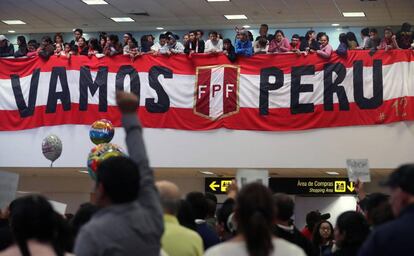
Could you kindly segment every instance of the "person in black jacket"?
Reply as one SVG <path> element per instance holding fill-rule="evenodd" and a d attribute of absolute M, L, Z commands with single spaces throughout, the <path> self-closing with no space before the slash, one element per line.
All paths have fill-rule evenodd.
<path fill-rule="evenodd" d="M 0 35 L 0 57 L 8 57 L 13 56 L 14 52 L 14 48 L 12 44 L 9 41 L 4 35 Z"/>
<path fill-rule="evenodd" d="M 38 54 L 42 59 L 47 60 L 53 55 L 54 55 L 54 50 L 53 43 L 50 37 L 49 36 L 45 36 L 42 38 L 42 42 L 41 45 L 38 50 Z"/>
<path fill-rule="evenodd" d="M 318 41 L 316 39 L 315 31 L 311 30 L 309 30 L 306 34 L 304 39 L 302 41 L 300 47 L 300 51 L 303 51 L 310 52 L 308 51 L 315 52 L 320 49 L 320 45 Z"/>
<path fill-rule="evenodd" d="M 236 55 L 234 46 L 232 44 L 230 39 L 227 39 L 223 40 L 223 52 L 228 58 L 231 62 L 232 62 L 236 61 L 237 55 Z"/>
<path fill-rule="evenodd" d="M 335 231 L 335 239 L 337 250 L 330 255 L 335 256 L 356 256 L 360 247 L 364 242 L 368 236 L 370 232 L 370 228 L 366 220 L 363 215 L 354 211 L 348 211 L 341 214 L 337 219 Z"/>
<path fill-rule="evenodd" d="M 184 52 L 187 54 L 200 53 L 204 53 L 205 45 L 204 41 L 202 40 L 197 39 L 197 32 L 195 31 L 191 31 L 189 34 L 189 40 L 185 47 L 185 48 Z"/>
<path fill-rule="evenodd" d="M 413 244 L 414 231 L 414 164 L 407 164 L 400 167 L 391 174 L 388 179 L 383 185 L 390 187 L 391 194 L 390 199 L 391 206 L 396 219 L 381 225 L 374 230 L 364 244 L 359 252 L 358 256 L 385 256 L 408 255 L 412 255 L 414 251 L 414 242 Z"/>
<path fill-rule="evenodd" d="M 28 50 L 28 49 L 25 37 L 23 36 L 18 36 L 17 38 L 18 50 L 14 53 L 14 57 L 18 58 L 19 57 L 23 57 L 27 56 Z"/>
<path fill-rule="evenodd" d="M 316 248 L 312 244 L 295 226 L 291 224 L 291 218 L 294 212 L 294 202 L 291 197 L 285 194 L 279 193 L 273 196 L 274 201 L 276 209 L 276 214 L 275 223 L 272 229 L 274 235 L 278 237 L 282 238 L 302 248 L 308 256 L 313 256 L 317 255 Z"/>

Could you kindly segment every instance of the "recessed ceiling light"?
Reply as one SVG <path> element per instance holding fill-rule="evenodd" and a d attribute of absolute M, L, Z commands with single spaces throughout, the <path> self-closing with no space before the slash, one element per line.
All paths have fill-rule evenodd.
<path fill-rule="evenodd" d="M 207 2 L 229 2 L 232 0 L 207 0 Z"/>
<path fill-rule="evenodd" d="M 132 18 L 128 17 L 111 17 L 112 20 L 116 22 L 135 22 Z"/>
<path fill-rule="evenodd" d="M 226 19 L 231 20 L 246 19 L 247 19 L 247 16 L 243 14 L 239 15 L 224 15 Z"/>
<path fill-rule="evenodd" d="M 200 171 L 200 173 L 207 175 L 215 175 L 215 173 L 208 171 Z"/>
<path fill-rule="evenodd" d="M 252 26 L 248 25 L 244 25 L 243 28 L 250 28 Z"/>
<path fill-rule="evenodd" d="M 17 25 L 26 24 L 24 21 L 20 20 L 3 20 L 1 21 L 9 25 Z"/>
<path fill-rule="evenodd" d="M 330 25 L 336 27 L 339 26 L 341 25 L 337 23 L 334 23 Z"/>
<path fill-rule="evenodd" d="M 7 31 L 10 33 L 15 33 L 17 31 L 11 30 Z"/>
<path fill-rule="evenodd" d="M 340 175 L 340 173 L 333 171 L 327 171 L 326 174 L 331 175 Z"/>
<path fill-rule="evenodd" d="M 85 4 L 90 5 L 107 5 L 108 3 L 106 1 L 102 0 L 82 0 Z"/>
<path fill-rule="evenodd" d="M 161 27 L 156 27 L 157 30 L 163 30 L 165 28 Z"/>
<path fill-rule="evenodd" d="M 344 17 L 364 17 L 366 16 L 364 12 L 344 12 L 342 13 Z"/>

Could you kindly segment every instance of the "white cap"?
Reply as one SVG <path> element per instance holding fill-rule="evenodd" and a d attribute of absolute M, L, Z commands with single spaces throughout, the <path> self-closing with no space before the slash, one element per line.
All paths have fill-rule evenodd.
<path fill-rule="evenodd" d="M 0 35 L 0 41 L 6 40 L 9 41 L 4 35 Z"/>

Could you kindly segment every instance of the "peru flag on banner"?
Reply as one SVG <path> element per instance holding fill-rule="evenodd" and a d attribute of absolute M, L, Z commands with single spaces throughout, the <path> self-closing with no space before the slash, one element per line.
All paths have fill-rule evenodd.
<path fill-rule="evenodd" d="M 69 124 L 89 125 L 98 119 L 105 118 L 111 120 L 115 125 L 120 126 L 120 114 L 116 106 L 115 97 L 116 90 L 130 91 L 140 96 L 140 106 L 137 111 L 145 127 L 193 130 L 204 130 L 221 128 L 247 130 L 283 131 L 342 126 L 383 124 L 414 119 L 414 53 L 409 50 L 378 51 L 372 58 L 367 51 L 350 51 L 345 59 L 334 54 L 328 61 L 315 55 L 301 56 L 294 54 L 258 55 L 251 58 L 239 57 L 235 63 L 230 63 L 226 56 L 197 54 L 190 57 L 185 55 L 165 56 L 144 55 L 133 60 L 125 56 L 98 59 L 94 57 L 74 56 L 70 59 L 53 56 L 48 62 L 39 58 L 21 59 L 0 59 L 0 131 L 20 130 L 46 126 Z"/>

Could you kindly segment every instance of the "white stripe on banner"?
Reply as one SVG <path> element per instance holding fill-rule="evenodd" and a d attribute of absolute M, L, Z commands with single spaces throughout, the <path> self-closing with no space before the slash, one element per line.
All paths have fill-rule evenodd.
<path fill-rule="evenodd" d="M 414 62 L 400 62 L 389 65 L 383 66 L 383 83 L 384 101 L 405 96 L 414 96 Z M 170 99 L 170 107 L 177 108 L 193 108 L 195 81 L 195 75 L 174 75 L 172 79 L 167 79 L 160 75 L 158 79 Z M 258 108 L 260 93 L 260 75 L 249 75 L 241 74 L 239 88 L 240 108 Z M 324 71 L 318 71 L 312 76 L 302 76 L 301 84 L 313 84 L 313 92 L 300 93 L 300 103 L 306 103 L 323 104 L 323 96 L 324 86 L 323 79 Z M 221 87 L 210 100 L 210 109 L 212 117 L 220 116 L 223 111 L 223 90 L 224 68 L 217 68 L 212 70 L 210 94 L 214 93 L 213 85 L 220 85 Z M 285 74 L 283 87 L 269 92 L 269 108 L 290 108 L 290 96 L 291 74 Z M 0 79 L 0 110 L 17 110 L 10 79 Z M 42 72 L 40 75 L 37 95 L 36 106 L 46 105 L 48 94 L 51 72 Z M 157 103 L 157 93 L 149 86 L 148 73 L 139 73 L 141 86 L 140 105 L 144 107 L 146 98 L 154 98 Z M 67 76 L 72 103 L 79 103 L 79 80 L 80 72 L 76 70 L 69 70 Z M 353 68 L 348 68 L 345 80 L 341 84 L 345 89 L 349 102 L 354 102 L 353 75 Z M 364 67 L 364 93 L 367 98 L 373 97 L 373 86 L 372 67 Z M 115 106 L 115 73 L 108 73 L 108 106 Z M 28 103 L 31 75 L 19 79 L 26 103 Z M 92 97 L 88 91 L 88 104 L 99 104 L 99 91 Z M 127 75 L 124 82 L 125 90 L 130 90 L 129 82 L 130 80 Z M 91 72 L 92 78 L 96 78 L 97 72 Z M 339 103 L 335 93 L 333 103 Z M 56 90 L 61 90 L 59 83 Z"/>

